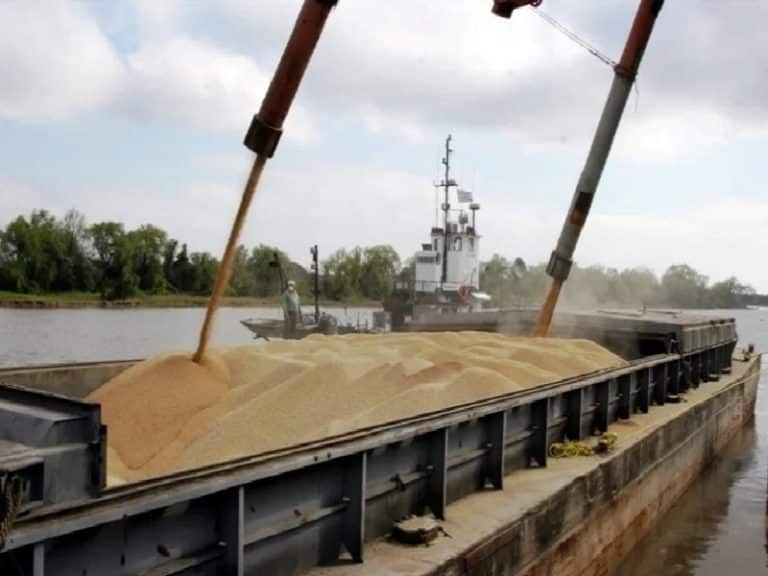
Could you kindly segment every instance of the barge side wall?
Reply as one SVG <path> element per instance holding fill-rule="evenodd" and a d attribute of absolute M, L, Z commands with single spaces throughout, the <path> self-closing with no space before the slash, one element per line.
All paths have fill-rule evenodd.
<path fill-rule="evenodd" d="M 688 404 L 663 404 L 623 422 L 610 418 L 613 430 L 620 435 L 620 448 L 607 458 L 551 460 L 551 466 L 520 469 L 507 476 L 503 490 L 481 491 L 462 498 L 451 479 L 463 478 L 463 471 L 490 459 L 464 433 L 495 423 L 495 413 L 485 413 L 479 408 L 461 416 L 458 428 L 441 419 L 439 430 L 418 429 L 414 441 L 377 443 L 372 450 L 340 458 L 327 452 L 328 461 L 269 480 L 241 481 L 242 486 L 194 499 L 190 507 L 171 506 L 162 513 L 157 498 L 149 494 L 130 505 L 115 503 L 123 508 L 122 518 L 98 530 L 75 529 L 69 534 L 61 533 L 60 516 L 38 526 L 38 532 L 49 530 L 46 543 L 30 537 L 35 521 L 21 521 L 10 537 L 27 538 L 52 574 L 69 565 L 77 575 L 87 563 L 89 574 L 114 574 L 116 570 L 99 571 L 95 565 L 124 566 L 119 573 L 134 574 L 138 565 L 169 570 L 171 563 L 178 574 L 200 573 L 205 562 L 213 574 L 225 550 L 217 542 L 227 541 L 227 550 L 239 551 L 236 573 L 259 573 L 268 564 L 272 573 L 293 573 L 311 566 L 316 556 L 334 576 L 345 574 L 460 574 L 581 573 L 580 562 L 601 571 L 594 561 L 622 544 L 616 540 L 636 518 L 624 518 L 624 509 L 643 510 L 634 500 L 618 507 L 621 498 L 628 497 L 660 466 L 687 471 L 691 477 L 679 482 L 681 491 L 702 467 L 751 416 L 759 371 L 759 357 L 748 363 L 734 363 L 732 373 L 687 393 Z M 329 487 L 317 509 L 313 493 L 325 476 L 352 475 L 365 490 L 350 496 L 348 502 L 364 502 L 371 515 L 378 502 L 398 497 L 402 493 L 389 491 L 380 499 L 378 476 L 387 477 L 401 469 L 401 461 L 386 457 L 397 449 L 399 455 L 420 448 L 428 449 L 433 444 L 443 453 L 441 494 L 448 505 L 446 527 L 451 536 L 427 549 L 384 548 L 389 560 L 403 566 L 416 559 L 420 569 L 394 570 L 374 551 L 386 542 L 376 541 L 376 530 L 365 531 L 371 538 L 363 566 L 335 562 L 338 535 L 346 518 L 356 519 L 355 534 L 362 538 L 360 508 L 356 512 L 341 498 L 350 493 L 337 481 L 324 483 Z M 670 390 L 679 388 L 675 359 L 661 358 L 658 365 L 630 379 L 625 375 L 586 385 L 592 398 L 599 389 L 608 392 L 603 418 L 607 421 L 610 405 L 620 406 L 619 398 L 611 399 L 626 384 L 646 385 L 650 376 L 656 385 L 669 379 Z M 283 531 L 284 522 L 270 510 L 253 509 L 257 503 L 281 505 L 270 491 L 277 485 L 291 523 L 290 532 Z M 259 543 L 281 546 L 292 566 L 278 566 Z M 703 451 L 690 465 L 681 452 L 703 434 Z M 560 401 L 546 399 L 553 412 L 544 411 L 544 421 L 558 427 Z M 606 531 L 584 541 L 585 523 L 606 523 Z M 401 476 L 404 487 L 426 484 L 422 468 L 420 473 Z M 670 499 L 664 477 L 656 477 L 654 497 Z M 705 366 L 716 369 L 718 354 L 707 354 Z M 235 518 L 246 534 L 231 533 Z M 69 523 L 83 522 L 83 516 L 69 515 Z M 302 515 L 295 519 L 296 503 L 301 499 Z M 189 527 L 197 521 L 202 528 L 198 533 Z M 448 467 L 447 451 L 455 456 Z M 101 513 L 113 513 L 100 504 Z M 179 531 L 179 522 L 190 530 Z M 215 520 L 220 509 L 224 519 Z M 298 556 L 306 561 L 298 567 Z M 195 485 L 198 496 L 203 487 Z"/>
<path fill-rule="evenodd" d="M 444 567 L 435 574 L 509 575 L 572 574 L 597 575 L 604 574 L 631 549 L 670 508 L 702 471 L 743 426 L 752 420 L 760 372 L 760 361 L 752 364 L 742 379 L 715 395 L 681 413 L 612 458 L 557 492 L 520 521 L 464 555 L 463 566 Z"/>
<path fill-rule="evenodd" d="M 92 392 L 123 371 L 135 364 L 138 360 L 68 364 L 23 367 L 0 369 L 0 381 L 7 383 L 77 399 L 84 399 Z"/>

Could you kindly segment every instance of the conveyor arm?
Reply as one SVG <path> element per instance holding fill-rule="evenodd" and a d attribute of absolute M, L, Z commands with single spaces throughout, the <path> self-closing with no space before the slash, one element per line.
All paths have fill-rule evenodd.
<path fill-rule="evenodd" d="M 568 277 L 572 264 L 572 258 L 582 229 L 585 223 L 627 101 L 632 86 L 656 19 L 663 5 L 663 0 L 642 0 L 635 18 L 620 61 L 614 68 L 615 76 L 583 170 L 577 184 L 556 248 L 552 253 L 546 271 L 553 279 L 533 331 L 533 336 L 547 336 L 562 285 Z"/>

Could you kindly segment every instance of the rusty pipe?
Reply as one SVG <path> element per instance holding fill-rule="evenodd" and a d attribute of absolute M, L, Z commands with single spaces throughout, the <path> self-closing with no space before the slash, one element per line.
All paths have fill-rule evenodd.
<path fill-rule="evenodd" d="M 492 13 L 503 18 L 510 18 L 514 10 L 529 5 L 536 7 L 541 4 L 542 0 L 495 0 L 492 9 Z"/>
<path fill-rule="evenodd" d="M 216 312 L 219 307 L 227 287 L 238 240 L 262 173 L 268 159 L 273 156 L 282 134 L 282 127 L 331 10 L 338 0 L 304 0 L 303 4 L 281 58 L 258 113 L 253 118 L 244 141 L 246 146 L 257 154 L 242 195 L 236 216 L 231 229 L 206 312 L 193 360 L 198 363 L 202 362 L 209 342 Z"/>
<path fill-rule="evenodd" d="M 322 32 L 329 13 L 338 0 L 305 0 L 298 15 L 292 32 L 258 113 L 253 118 L 244 140 L 244 145 L 259 155 L 273 156 L 282 134 L 283 123 L 287 115 Z"/>
<path fill-rule="evenodd" d="M 665 0 L 641 0 L 620 61 L 614 68 L 615 75 L 583 170 L 578 181 L 559 239 L 547 266 L 547 272 L 552 278 L 546 306 L 541 310 L 534 329 L 534 335 L 543 336 L 547 333 L 562 284 L 567 280 L 573 262 L 572 258 L 581 232 L 587 219 L 593 200 L 628 98 L 657 17 Z"/>

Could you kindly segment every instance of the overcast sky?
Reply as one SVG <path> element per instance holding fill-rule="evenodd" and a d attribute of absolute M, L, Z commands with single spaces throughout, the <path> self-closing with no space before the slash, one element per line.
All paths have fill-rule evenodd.
<path fill-rule="evenodd" d="M 434 189 L 444 137 L 454 135 L 456 179 L 483 205 L 478 218 L 483 259 L 497 253 L 534 263 L 546 260 L 554 244 L 612 78 L 612 71 L 525 8 L 508 21 L 490 15 L 490 0 L 392 0 L 341 0 L 331 17 L 290 116 L 279 151 L 267 168 L 242 241 L 278 245 L 300 262 L 308 262 L 310 244 L 319 243 L 321 255 L 339 247 L 390 243 L 406 258 L 426 239 L 434 218 Z M 256 112 L 299 7 L 300 0 L 258 0 L 97 2 L 4 0 L 0 6 L 0 223 L 42 207 L 59 215 L 74 207 L 93 221 L 115 219 L 132 226 L 152 222 L 195 249 L 220 253 L 253 155 L 240 144 L 252 116 Z M 766 155 L 768 140 L 768 2 L 761 0 L 671 0 L 662 11 L 575 258 L 580 265 L 646 266 L 660 274 L 670 264 L 687 262 L 715 281 L 733 275 L 768 293 L 768 204 Z M 545 0 L 542 8 L 617 60 L 638 2 L 634 0 Z"/>

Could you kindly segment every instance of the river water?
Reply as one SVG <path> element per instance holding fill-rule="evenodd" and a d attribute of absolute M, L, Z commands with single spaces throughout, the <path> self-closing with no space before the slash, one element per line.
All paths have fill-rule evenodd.
<path fill-rule="evenodd" d="M 205 311 L 205 308 L 130 309 L 65 309 L 45 310 L 0 308 L 0 367 L 25 365 L 108 360 L 138 359 L 169 350 L 195 350 Z M 252 333 L 240 324 L 240 320 L 248 318 L 283 318 L 280 308 L 222 308 L 218 311 L 211 342 L 212 346 L 231 346 L 252 344 L 254 340 Z M 341 325 L 371 325 L 373 308 L 324 308 L 320 311 L 334 314 Z"/>
<path fill-rule="evenodd" d="M 739 576 L 768 574 L 768 397 L 768 356 L 763 365 L 755 412 L 754 422 L 743 429 L 651 532 L 612 572 L 612 576 Z M 755 310 L 721 311 L 721 315 L 735 316 L 741 346 L 753 342 L 758 351 L 768 351 L 768 309 Z"/>
<path fill-rule="evenodd" d="M 767 497 L 768 473 L 768 366 L 768 360 L 764 365 L 754 422 L 745 428 L 651 532 L 620 565 L 613 567 L 611 576 L 703 576 L 768 574 L 768 501 Z M 194 349 L 205 309 L 51 310 L 22 310 L 0 309 L 0 367 L 36 364 L 141 358 L 167 350 Z M 212 341 L 214 346 L 244 345 L 254 342 L 252 335 L 238 322 L 244 318 L 280 318 L 280 309 L 223 308 L 219 312 Z M 754 343 L 759 351 L 768 351 L 768 309 L 712 312 L 736 318 L 741 344 Z M 373 309 L 326 309 L 345 324 L 370 323 Z"/>

